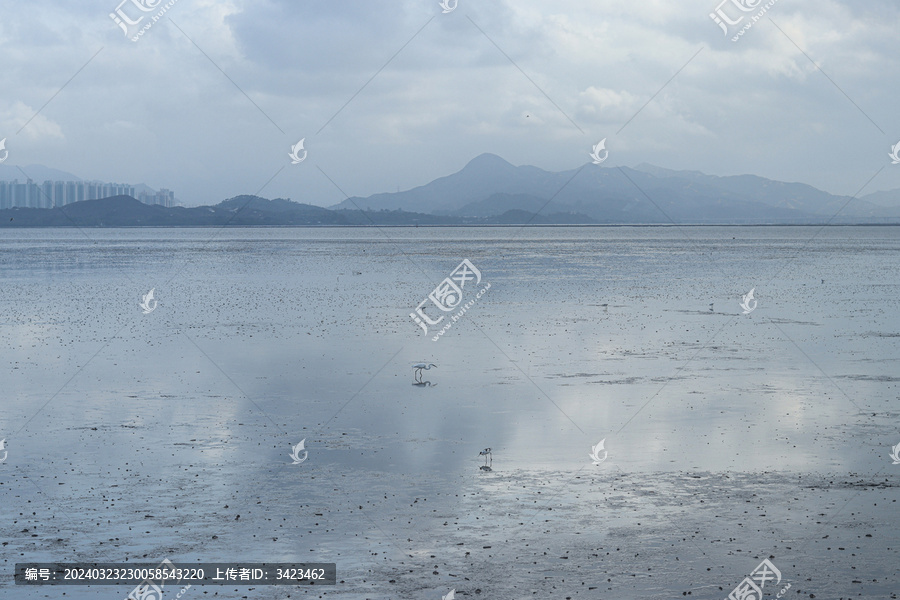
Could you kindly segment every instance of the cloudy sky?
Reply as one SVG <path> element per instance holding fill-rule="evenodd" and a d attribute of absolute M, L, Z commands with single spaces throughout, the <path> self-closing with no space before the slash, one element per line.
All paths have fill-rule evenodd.
<path fill-rule="evenodd" d="M 550 170 L 572 169 L 588 161 L 591 146 L 606 137 L 610 158 L 604 166 L 649 164 L 721 175 L 750 173 L 781 180 L 805 182 L 838 195 L 900 188 L 900 169 L 887 155 L 900 139 L 900 53 L 897 46 L 900 4 L 893 0 L 799 2 L 778 0 L 734 43 L 730 38 L 767 5 L 759 0 L 726 0 L 719 13 L 731 21 L 743 20 L 725 33 L 710 17 L 719 0 L 462 0 L 446 14 L 437 0 L 166 0 L 106 0 L 0 0 L 0 139 L 7 138 L 8 165 L 46 165 L 86 178 L 171 188 L 185 205 L 208 204 L 246 192 L 327 206 L 353 196 L 413 187 L 456 171 L 482 152 L 496 153 L 516 165 L 529 164 Z M 304 137 L 307 160 L 293 165 L 288 153 Z M 118 7 L 120 15 L 139 23 L 124 30 L 109 17 Z M 163 9 L 166 13 L 135 41 L 130 38 Z"/>

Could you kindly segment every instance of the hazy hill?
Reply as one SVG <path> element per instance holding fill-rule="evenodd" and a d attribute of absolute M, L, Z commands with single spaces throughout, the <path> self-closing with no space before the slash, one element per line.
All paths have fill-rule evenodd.
<path fill-rule="evenodd" d="M 642 163 L 637 169 L 651 174 L 657 178 L 674 182 L 679 180 L 696 182 L 711 188 L 757 201 L 772 207 L 787 208 L 820 215 L 832 216 L 844 207 L 847 214 L 871 216 L 880 214 L 879 206 L 862 198 L 852 199 L 847 196 L 836 196 L 802 183 L 791 183 L 772 180 L 752 175 L 727 176 L 723 177 L 707 175 L 696 171 L 674 171 Z"/>
<path fill-rule="evenodd" d="M 466 204 L 483 200 L 496 193 L 517 194 L 530 194 L 548 198 L 558 189 L 559 175 L 531 166 L 516 167 L 496 155 L 482 154 L 471 161 L 460 171 L 451 175 L 439 178 L 423 186 L 400 192 L 375 194 L 366 198 L 354 197 L 329 208 L 335 209 L 392 210 L 399 209 L 416 212 L 435 213 L 455 211 Z"/>
<path fill-rule="evenodd" d="M 28 178 L 31 178 L 34 183 L 42 183 L 46 180 L 57 181 L 81 181 L 82 179 L 70 173 L 41 165 L 32 165 L 21 167 L 21 171 L 16 166 L 5 164 L 0 164 L 0 181 L 12 181 L 17 180 L 21 183 L 25 183 Z"/>
<path fill-rule="evenodd" d="M 72 203 L 61 208 L 45 209 L 16 208 L 0 210 L 0 226 L 74 226 L 97 227 L 138 226 L 232 226 L 324 225 L 345 225 L 350 224 L 345 216 L 320 207 L 296 203 L 281 199 L 269 200 L 252 196 L 241 196 L 224 201 L 218 205 L 188 208 L 180 207 L 169 208 L 147 205 L 129 196 L 118 196 L 109 198 Z"/>
<path fill-rule="evenodd" d="M 568 213 L 539 214 L 520 210 L 511 210 L 484 218 L 465 218 L 417 213 L 397 210 L 387 211 L 332 210 L 282 199 L 270 200 L 254 196 L 240 196 L 226 200 L 214 206 L 203 206 L 195 208 L 150 206 L 128 196 L 117 196 L 109 198 L 72 203 L 64 207 L 51 209 L 13 208 L 0 211 L 0 227 L 115 227 L 148 226 L 192 227 L 207 226 L 337 226 L 360 225 L 368 226 L 421 225 L 568 224 L 589 224 L 595 222 L 584 215 Z"/>
<path fill-rule="evenodd" d="M 896 190 L 892 190 L 872 193 L 861 197 L 860 199 L 867 202 L 881 207 L 900 208 L 900 189 Z"/>
<path fill-rule="evenodd" d="M 634 168 L 612 168 L 590 164 L 568 171 L 552 172 L 531 166 L 514 166 L 496 155 L 482 154 L 471 161 L 460 171 L 407 191 L 377 194 L 364 198 L 356 197 L 336 205 L 333 209 L 400 210 L 465 218 L 488 218 L 503 215 L 510 211 L 552 213 L 576 213 L 599 223 L 789 223 L 824 222 L 839 213 L 835 222 L 883 222 L 887 217 L 900 222 L 900 191 L 889 198 L 898 198 L 895 209 L 888 201 L 878 203 L 830 194 L 804 184 L 780 182 L 751 175 L 727 177 L 710 176 L 696 171 L 675 171 L 644 164 Z"/>
<path fill-rule="evenodd" d="M 431 225 L 569 224 L 663 224 L 676 223 L 725 224 L 900 223 L 900 191 L 875 193 L 860 199 L 832 195 L 804 184 L 780 182 L 751 175 L 720 177 L 693 171 L 675 171 L 649 165 L 615 168 L 589 164 L 568 171 L 552 172 L 531 166 L 514 166 L 494 154 L 481 154 L 459 171 L 410 190 L 350 199 L 328 209 L 283 199 L 270 200 L 253 196 L 237 196 L 213 206 L 167 208 L 145 205 L 127 196 L 80 202 L 53 209 L 11 209 L 0 212 L 0 226 L 196 226 Z"/>

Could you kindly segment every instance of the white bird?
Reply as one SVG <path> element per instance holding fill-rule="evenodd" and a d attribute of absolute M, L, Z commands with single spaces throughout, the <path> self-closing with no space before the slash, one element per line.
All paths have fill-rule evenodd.
<path fill-rule="evenodd" d="M 479 468 L 482 470 L 487 471 L 492 471 L 491 466 L 488 465 L 488 461 L 489 457 L 492 466 L 492 455 L 491 448 L 487 448 L 479 452 L 479 456 L 485 456 L 485 465 Z"/>
<path fill-rule="evenodd" d="M 415 369 L 414 376 L 416 382 L 422 383 L 422 370 L 430 370 L 431 366 L 437 368 L 437 365 L 430 363 L 418 363 L 411 366 Z"/>

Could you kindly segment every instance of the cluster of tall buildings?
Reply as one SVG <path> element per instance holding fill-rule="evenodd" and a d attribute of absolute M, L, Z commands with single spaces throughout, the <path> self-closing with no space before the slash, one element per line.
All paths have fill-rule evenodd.
<path fill-rule="evenodd" d="M 98 199 L 121 195 L 131 196 L 146 204 L 157 205 L 168 207 L 174 206 L 174 192 L 164 189 L 154 193 L 142 192 L 136 196 L 134 186 L 123 184 L 76 181 L 48 181 L 38 184 L 29 179 L 24 184 L 17 181 L 0 181 L 0 209 L 17 207 L 40 208 L 52 208 L 64 206 L 78 201 Z"/>

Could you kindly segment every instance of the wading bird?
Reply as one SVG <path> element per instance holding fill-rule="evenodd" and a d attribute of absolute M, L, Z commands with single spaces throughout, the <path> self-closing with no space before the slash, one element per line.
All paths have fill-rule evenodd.
<path fill-rule="evenodd" d="M 414 377 L 416 382 L 422 383 L 422 370 L 430 370 L 431 367 L 437 367 L 436 365 L 429 363 L 418 363 L 411 366 L 415 369 Z"/>
<path fill-rule="evenodd" d="M 487 448 L 479 452 L 479 456 L 485 456 L 485 465 L 480 467 L 481 470 L 488 471 L 492 471 L 491 466 L 488 465 L 488 461 L 490 458 L 490 462 L 492 466 L 492 455 L 491 448 Z"/>

